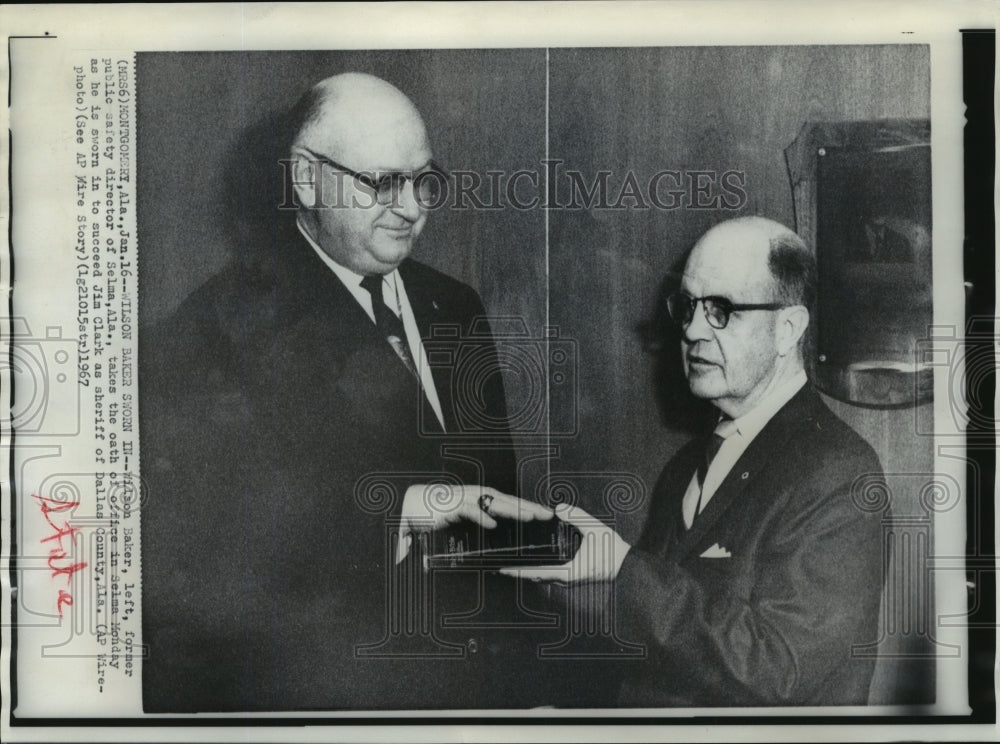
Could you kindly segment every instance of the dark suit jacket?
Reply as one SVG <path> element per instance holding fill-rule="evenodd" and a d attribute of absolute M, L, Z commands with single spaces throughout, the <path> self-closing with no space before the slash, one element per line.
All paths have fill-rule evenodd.
<path fill-rule="evenodd" d="M 666 466 L 656 487 L 652 512 L 644 535 L 624 560 L 615 588 L 622 639 L 646 643 L 650 661 L 624 681 L 619 703 L 628 706 L 725 706 L 866 704 L 875 660 L 852 656 L 852 646 L 876 641 L 882 577 L 879 514 L 863 511 L 851 488 L 864 474 L 882 478 L 878 457 L 857 434 L 833 415 L 808 385 L 776 414 L 745 451 L 689 532 L 682 523 L 681 502 L 706 441 L 691 442 Z M 700 557 L 714 543 L 732 553 L 730 558 Z"/>
<path fill-rule="evenodd" d="M 144 632 L 144 703 L 146 711 L 431 708 L 486 705 L 485 674 L 467 663 L 473 653 L 486 664 L 494 648 L 473 630 L 459 630 L 443 641 L 441 628 L 421 620 L 419 607 L 404 606 L 389 591 L 409 591 L 424 578 L 410 563 L 394 572 L 392 523 L 407 485 L 442 474 L 457 482 L 484 483 L 512 492 L 514 484 L 508 433 L 503 426 L 483 429 L 493 447 L 464 453 L 466 458 L 442 456 L 442 438 L 421 435 L 422 399 L 412 377 L 350 293 L 289 224 L 194 293 L 170 319 L 140 337 L 142 474 L 149 492 L 142 508 Z M 492 347 L 492 338 L 471 325 L 485 310 L 473 289 L 410 259 L 399 266 L 422 336 L 438 324 L 456 327 L 455 342 Z M 486 420 L 505 420 L 502 379 L 497 373 L 480 375 Z M 444 366 L 435 369 L 435 380 L 450 432 L 456 431 L 454 374 Z M 474 611 L 479 599 L 478 576 L 463 576 L 456 610 Z M 381 648 L 391 621 L 407 643 Z M 358 656 L 365 645 L 376 649 L 369 657 Z M 431 656 L 402 659 L 399 652 Z"/>

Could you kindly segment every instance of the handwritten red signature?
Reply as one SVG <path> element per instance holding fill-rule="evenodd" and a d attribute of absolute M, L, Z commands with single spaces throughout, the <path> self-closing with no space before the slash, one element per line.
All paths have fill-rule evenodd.
<path fill-rule="evenodd" d="M 70 511 L 80 504 L 76 501 L 59 501 L 47 497 L 31 494 L 39 503 L 41 512 L 46 521 L 53 530 L 52 534 L 42 538 L 40 542 L 45 543 L 56 542 L 56 546 L 50 549 L 47 563 L 52 572 L 52 577 L 65 576 L 68 585 L 74 573 L 88 566 L 86 562 L 72 562 L 63 543 L 63 538 L 69 537 L 71 543 L 75 544 L 80 528 L 72 526 L 68 521 L 63 521 L 61 526 L 54 521 L 52 515 L 61 512 Z M 60 588 L 56 604 L 60 618 L 63 618 L 63 606 L 72 606 L 74 597 L 67 591 Z"/>

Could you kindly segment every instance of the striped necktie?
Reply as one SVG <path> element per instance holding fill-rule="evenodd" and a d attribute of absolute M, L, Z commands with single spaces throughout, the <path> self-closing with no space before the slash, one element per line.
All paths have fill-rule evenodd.
<path fill-rule="evenodd" d="M 370 275 L 363 278 L 361 285 L 371 296 L 374 315 L 377 329 L 387 340 L 409 371 L 419 380 L 419 376 L 408 346 L 406 333 L 402 320 L 385 304 L 383 292 L 383 283 L 384 277 L 380 275 Z"/>

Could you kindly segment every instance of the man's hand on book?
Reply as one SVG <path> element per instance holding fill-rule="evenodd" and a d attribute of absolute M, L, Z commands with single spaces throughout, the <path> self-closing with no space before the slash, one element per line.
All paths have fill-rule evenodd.
<path fill-rule="evenodd" d="M 567 583 L 610 581 L 615 578 L 630 547 L 613 529 L 578 507 L 564 504 L 556 507 L 555 515 L 578 530 L 580 534 L 580 547 L 570 561 L 562 565 L 532 566 L 521 568 L 502 568 L 499 573 L 516 578 L 550 582 Z"/>
<path fill-rule="evenodd" d="M 413 533 L 436 529 L 465 519 L 488 529 L 497 527 L 494 517 L 510 518 L 521 521 L 550 520 L 554 512 L 544 506 L 517 498 L 487 487 L 444 484 L 417 484 L 409 487 L 405 493 L 401 513 L 401 524 L 396 554 L 396 564 L 402 562 L 409 553 Z"/>

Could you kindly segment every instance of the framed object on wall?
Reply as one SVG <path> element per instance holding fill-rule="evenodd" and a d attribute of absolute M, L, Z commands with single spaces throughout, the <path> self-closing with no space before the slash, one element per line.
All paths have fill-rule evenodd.
<path fill-rule="evenodd" d="M 921 340 L 928 338 L 932 313 L 930 121 L 926 120 L 890 120 L 874 122 L 807 123 L 785 153 L 792 185 L 798 232 L 816 252 L 818 271 L 817 307 L 813 327 L 811 363 L 815 385 L 832 397 L 855 405 L 883 408 L 912 406 L 932 399 L 932 371 L 920 356 Z"/>

